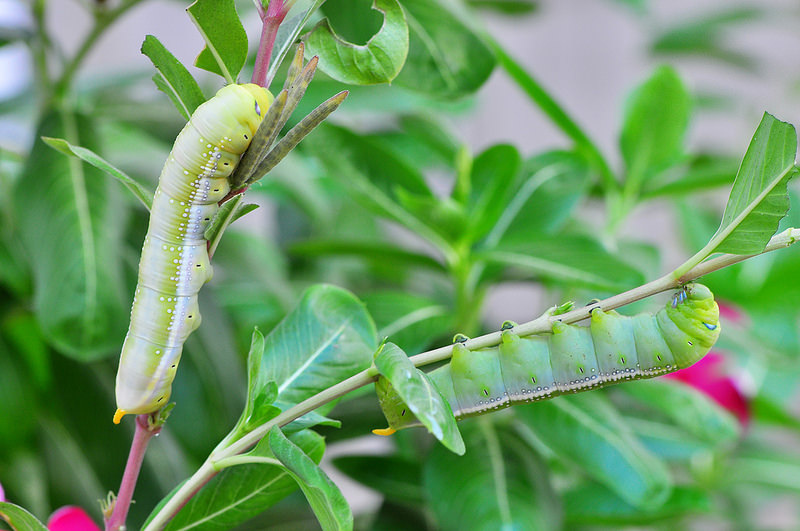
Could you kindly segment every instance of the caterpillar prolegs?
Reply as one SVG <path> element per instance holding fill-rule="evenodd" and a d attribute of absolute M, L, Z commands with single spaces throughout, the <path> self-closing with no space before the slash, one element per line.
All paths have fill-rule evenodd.
<path fill-rule="evenodd" d="M 122 348 L 116 383 L 117 410 L 113 418 L 116 424 L 126 414 L 141 414 L 155 411 L 166 405 L 185 340 L 200 324 L 197 297 L 200 287 L 211 278 L 212 272 L 204 234 L 218 210 L 218 202 L 231 191 L 228 179 L 251 141 L 273 99 L 269 90 L 254 84 L 224 86 L 214 97 L 198 107 L 178 136 L 162 171 L 152 205 L 149 225 L 143 246 L 129 329 Z"/>
<path fill-rule="evenodd" d="M 548 399 L 561 394 L 578 392 L 628 380 L 656 377 L 692 365 L 706 354 L 716 341 L 720 332 L 719 311 L 710 289 L 698 283 L 682 287 L 664 307 L 655 314 L 644 313 L 629 317 L 595 308 L 591 312 L 591 322 L 589 327 L 553 322 L 552 333 L 520 337 L 510 329 L 503 330 L 501 344 L 496 347 L 471 351 L 459 343 L 455 343 L 450 363 L 426 374 L 447 401 L 457 419 L 472 416 L 518 404 Z M 375 433 L 387 435 L 398 429 L 420 425 L 386 379 L 381 376 L 376 385 L 379 401 L 390 427 Z"/>

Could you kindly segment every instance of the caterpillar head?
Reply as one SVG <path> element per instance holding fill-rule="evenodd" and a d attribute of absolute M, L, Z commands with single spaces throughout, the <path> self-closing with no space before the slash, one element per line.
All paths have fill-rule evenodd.
<path fill-rule="evenodd" d="M 701 284 L 689 284 L 680 289 L 667 305 L 667 312 L 674 323 L 683 331 L 693 337 L 703 346 L 709 348 L 715 343 L 720 333 L 719 309 L 709 288 Z"/>

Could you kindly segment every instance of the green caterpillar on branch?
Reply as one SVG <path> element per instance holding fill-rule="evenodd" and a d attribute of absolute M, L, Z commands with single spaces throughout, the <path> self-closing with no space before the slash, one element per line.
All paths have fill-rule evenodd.
<path fill-rule="evenodd" d="M 166 405 L 185 339 L 201 324 L 197 296 L 201 286 L 211 278 L 212 272 L 204 234 L 219 209 L 218 203 L 230 192 L 229 177 L 250 144 L 274 97 L 268 90 L 255 84 L 225 86 L 211 99 L 198 107 L 178 136 L 161 174 L 151 210 L 150 221 L 142 252 L 129 329 L 122 348 L 116 383 L 117 410 L 113 420 L 117 424 L 124 415 L 150 413 Z"/>
<path fill-rule="evenodd" d="M 720 334 L 719 309 L 708 287 L 698 284 L 690 284 L 680 289 L 657 314 L 644 313 L 629 317 L 595 308 L 591 310 L 591 322 L 589 327 L 569 325 L 555 320 L 551 333 L 521 337 L 513 332 L 513 325 L 503 327 L 501 344 L 495 347 L 470 351 L 461 343 L 455 343 L 450 363 L 426 374 L 448 402 L 457 420 L 517 404 L 545 400 L 563 394 L 584 391 L 628 380 L 650 378 L 688 367 L 703 357 L 711 348 Z M 373 431 L 378 435 L 389 435 L 399 429 L 421 425 L 384 377 L 380 377 L 376 385 L 379 401 L 390 427 Z"/>

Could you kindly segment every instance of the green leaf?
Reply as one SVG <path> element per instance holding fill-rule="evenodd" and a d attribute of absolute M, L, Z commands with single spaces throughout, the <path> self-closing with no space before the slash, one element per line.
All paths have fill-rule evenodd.
<path fill-rule="evenodd" d="M 625 262 L 605 250 L 594 240 L 584 236 L 574 235 L 562 235 L 556 236 L 531 234 L 527 239 L 517 238 L 509 239 L 499 244 L 496 248 L 475 254 L 480 258 L 488 262 L 507 266 L 527 274 L 532 274 L 573 286 L 577 285 L 595 289 L 614 291 L 629 288 L 644 282 L 643 275 Z"/>
<path fill-rule="evenodd" d="M 153 81 L 160 90 L 168 95 L 182 116 L 188 121 L 197 107 L 206 101 L 201 89 L 195 80 L 184 66 L 169 52 L 157 38 L 151 35 L 147 35 L 141 47 L 141 52 L 149 58 L 157 70 L 157 74 L 153 77 Z"/>
<path fill-rule="evenodd" d="M 264 349 L 264 337 L 256 327 L 253 333 L 247 360 L 248 380 L 248 387 L 245 407 L 240 418 L 232 432 L 237 439 L 254 428 L 277 416 L 281 410 L 273 405 L 278 395 L 277 385 L 274 381 L 264 382 L 259 379 L 259 371 Z"/>
<path fill-rule="evenodd" d="M 278 383 L 279 399 L 290 404 L 295 404 L 338 382 L 370 366 L 377 343 L 375 327 L 362 303 L 347 291 L 329 285 L 319 285 L 308 288 L 298 306 L 265 338 L 265 348 L 259 375 L 259 386 L 271 381 Z"/>
<path fill-rule="evenodd" d="M 583 197 L 587 194 L 591 179 L 591 171 L 584 158 L 573 152 L 565 151 L 552 151 L 543 153 L 524 162 L 520 174 L 524 177 L 513 192 L 513 198 L 509 201 L 487 239 L 487 246 L 493 245 L 502 238 L 517 239 L 525 237 L 532 233 L 551 233 L 563 226 Z"/>
<path fill-rule="evenodd" d="M 467 0 L 467 3 L 474 8 L 484 9 L 506 15 L 527 15 L 539 10 L 539 3 L 534 0 Z"/>
<path fill-rule="evenodd" d="M 386 343 L 375 357 L 374 364 L 386 381 L 377 381 L 376 386 L 386 385 L 387 380 L 400 398 L 423 425 L 447 448 L 457 454 L 462 455 L 465 450 L 464 443 L 456 425 L 456 421 L 449 404 L 425 374 L 414 366 L 405 353 L 393 343 Z"/>
<path fill-rule="evenodd" d="M 220 75 L 224 77 L 228 83 L 234 83 L 245 62 L 248 48 L 247 36 L 235 8 L 234 0 L 196 0 L 187 9 L 187 13 L 206 42 L 206 46 L 198 56 L 195 62 L 195 66 Z"/>
<path fill-rule="evenodd" d="M 680 22 L 677 26 L 670 28 L 655 38 L 651 46 L 653 52 L 672 55 L 679 54 L 691 54 L 696 55 L 704 59 L 715 58 L 733 65 L 748 69 L 755 69 L 758 65 L 753 57 L 736 49 L 732 49 L 724 44 L 730 39 L 723 33 L 727 30 L 733 30 L 732 26 L 752 21 L 764 15 L 764 10 L 754 7 L 742 6 L 729 9 L 723 11 L 717 10 L 708 14 L 704 14 L 693 20 Z"/>
<path fill-rule="evenodd" d="M 554 454 L 567 464 L 576 466 L 586 474 L 608 487 L 627 502 L 639 508 L 660 506 L 667 500 L 671 489 L 670 476 L 664 464 L 648 452 L 633 435 L 630 429 L 607 402 L 601 400 L 599 394 L 563 396 L 553 400 L 516 408 L 516 414 Z"/>
<path fill-rule="evenodd" d="M 637 399 L 649 407 L 658 411 L 690 433 L 704 441 L 720 445 L 732 444 L 738 440 L 740 432 L 736 419 L 724 409 L 702 393 L 682 383 L 660 379 L 648 381 L 629 382 L 620 389 Z"/>
<path fill-rule="evenodd" d="M 521 158 L 516 148 L 507 144 L 498 144 L 487 149 L 474 159 L 470 178 L 470 191 L 467 209 L 469 213 L 468 222 L 468 232 L 471 240 L 476 241 L 485 235 L 497 222 L 506 209 L 508 201 L 514 191 L 515 179 L 521 163 Z"/>
<path fill-rule="evenodd" d="M 297 486 L 289 471 L 281 467 L 259 463 L 255 464 L 245 464 L 225 468 L 198 492 L 167 525 L 166 531 L 181 531 L 201 528 L 205 531 L 222 531 L 227 530 L 261 513 L 296 490 Z M 321 459 L 325 448 L 324 438 L 310 430 L 304 430 L 288 437 L 312 462 L 318 463 Z M 161 501 L 148 518 L 148 522 L 154 517 L 175 492 L 177 488 Z"/>
<path fill-rule="evenodd" d="M 450 308 L 430 298 L 410 293 L 402 292 L 379 291 L 367 294 L 362 297 L 378 328 L 378 336 L 387 338 L 396 344 L 408 354 L 416 354 L 421 352 L 436 339 L 441 337 L 443 330 L 450 330 L 453 317 Z"/>
<path fill-rule="evenodd" d="M 354 241 L 333 239 L 303 240 L 293 244 L 289 248 L 290 254 L 302 256 L 356 256 L 366 260 L 372 260 L 377 262 L 388 261 L 394 264 L 400 264 L 407 267 L 417 267 L 439 272 L 447 271 L 442 263 L 427 255 L 407 250 L 382 241 Z"/>
<path fill-rule="evenodd" d="M 122 255 L 127 208 L 115 183 L 111 183 L 99 170 L 74 158 L 66 158 L 54 151 L 38 138 L 43 136 L 64 137 L 72 145 L 84 144 L 91 147 L 94 142 L 91 132 L 95 125 L 81 117 L 63 112 L 49 113 L 39 127 L 31 154 L 13 195 L 20 227 L 19 234 L 32 265 L 34 284 L 34 309 L 44 334 L 61 352 L 80 360 L 90 360 L 105 356 L 119 348 L 129 320 L 129 293 L 123 279 Z"/>
<path fill-rule="evenodd" d="M 278 69 L 291 48 L 295 44 L 300 33 L 303 29 L 310 18 L 326 0 L 296 0 L 278 28 L 277 33 L 273 47 L 273 58 L 270 63 L 267 75 L 267 81 L 273 80 Z"/>
<path fill-rule="evenodd" d="M 397 85 L 441 99 L 461 98 L 477 91 L 487 80 L 495 65 L 495 60 L 489 48 L 456 16 L 440 3 L 427 0 L 403 0 L 409 31 L 409 49 L 405 67 L 395 81 Z"/>
<path fill-rule="evenodd" d="M 706 514 L 712 512 L 712 500 L 705 491 L 690 487 L 675 487 L 666 502 L 658 508 L 643 510 L 626 502 L 611 491 L 597 484 L 587 484 L 564 493 L 564 510 L 566 523 L 571 525 L 610 526 L 643 526 L 665 520 L 699 514 Z"/>
<path fill-rule="evenodd" d="M 765 113 L 745 154 L 735 180 L 719 227 L 708 246 L 713 245 L 710 252 L 721 252 L 737 254 L 747 254 L 761 252 L 778 227 L 778 222 L 788 213 L 789 203 L 787 192 L 787 181 L 799 172 L 794 166 L 797 147 L 797 136 L 794 128 L 791 124 L 777 120 L 772 115 Z"/>
<path fill-rule="evenodd" d="M 397 76 L 403 66 L 408 52 L 409 42 L 409 31 L 403 9 L 396 0 L 374 0 L 372 9 L 383 13 L 384 19 L 382 27 L 365 45 L 357 45 L 346 41 L 334 32 L 327 19 L 320 22 L 306 38 L 307 54 L 320 56 L 320 68 L 332 78 L 345 83 L 363 85 L 391 82 Z"/>
<path fill-rule="evenodd" d="M 150 211 L 154 193 L 146 189 L 144 185 L 135 180 L 122 171 L 115 167 L 91 150 L 78 146 L 73 145 L 63 139 L 43 136 L 42 139 L 47 145 L 66 155 L 78 158 L 105 172 L 123 184 L 133 196 L 141 202 Z"/>
<path fill-rule="evenodd" d="M 627 170 L 625 185 L 626 192 L 633 198 L 638 194 L 643 182 L 651 179 L 661 171 L 678 161 L 683 154 L 683 144 L 689 122 L 691 107 L 691 96 L 674 68 L 663 66 L 657 69 L 653 75 L 633 92 L 627 104 L 620 140 L 620 147 Z"/>
<path fill-rule="evenodd" d="M 382 494 L 389 499 L 414 507 L 424 504 L 424 494 L 421 486 L 422 478 L 422 470 L 419 462 L 393 455 L 360 455 L 358 456 L 344 456 L 333 459 L 333 465 L 342 472 L 366 486 Z"/>
<path fill-rule="evenodd" d="M 438 529 L 449 531 L 487 531 L 521 529 L 532 530 L 558 529 L 557 501 L 546 480 L 549 471 L 536 459 L 536 454 L 512 432 L 499 430 L 484 418 L 478 420 L 479 429 L 475 429 L 475 423 L 463 424 L 468 451 L 462 456 L 457 456 L 438 446 L 434 447 L 424 466 L 424 486 Z"/>
<path fill-rule="evenodd" d="M 339 530 L 351 530 L 353 526 L 353 515 L 347 502 L 339 489 L 327 476 L 312 459 L 305 454 L 303 450 L 286 438 L 278 426 L 274 426 L 267 435 L 270 449 L 277 459 L 283 464 L 300 487 L 310 504 L 321 526 L 324 531 Z"/>
<path fill-rule="evenodd" d="M 16 531 L 47 531 L 47 528 L 31 514 L 23 508 L 11 503 L 0 501 L 0 517 L 8 523 Z"/>

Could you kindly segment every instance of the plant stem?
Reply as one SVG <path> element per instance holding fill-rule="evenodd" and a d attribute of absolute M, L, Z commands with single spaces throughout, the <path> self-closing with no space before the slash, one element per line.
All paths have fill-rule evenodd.
<path fill-rule="evenodd" d="M 150 414 L 136 416 L 135 423 L 135 432 L 128 459 L 121 482 L 120 488 L 110 516 L 105 524 L 106 531 L 117 531 L 125 529 L 125 523 L 146 449 L 151 438 L 160 432 L 161 426 L 152 426 L 150 422 Z"/>
<path fill-rule="evenodd" d="M 279 27 L 288 12 L 283 0 L 271 0 L 266 11 L 262 16 L 262 30 L 260 38 L 258 51 L 255 62 L 255 66 L 251 82 L 267 88 L 272 80 L 267 78 L 268 70 L 273 48 Z"/>
<path fill-rule="evenodd" d="M 373 366 L 354 375 L 347 379 L 332 386 L 288 409 L 273 419 L 255 429 L 227 447 L 214 451 L 205 462 L 175 493 L 143 531 L 155 531 L 163 528 L 188 500 L 195 493 L 216 474 L 215 464 L 244 452 L 254 445 L 275 425 L 284 426 L 303 415 L 352 391 L 376 381 L 378 376 L 377 369 Z M 739 255 L 725 254 L 696 266 L 678 279 L 672 273 L 621 294 L 615 295 L 589 307 L 580 308 L 558 316 L 558 320 L 567 323 L 573 323 L 590 317 L 589 310 L 599 306 L 607 311 L 679 286 L 701 276 L 745 260 L 757 255 Z M 523 336 L 549 331 L 552 326 L 552 317 L 545 314 L 533 320 L 513 327 L 516 333 Z M 452 344 L 410 357 L 411 361 L 418 367 L 448 359 L 452 354 Z M 790 246 L 800 239 L 800 228 L 786 229 L 771 239 L 761 254 Z M 499 331 L 468 340 L 464 345 L 470 350 L 497 346 L 502 339 Z"/>

